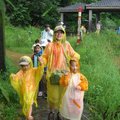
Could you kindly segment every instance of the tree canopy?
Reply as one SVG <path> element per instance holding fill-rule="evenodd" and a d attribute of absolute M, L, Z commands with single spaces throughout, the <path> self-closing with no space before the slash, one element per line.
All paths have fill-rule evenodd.
<path fill-rule="evenodd" d="M 23 0 L 5 0 L 6 6 L 6 13 L 9 18 L 10 22 L 14 25 L 16 26 L 21 25 L 25 26 L 28 25 L 42 25 L 46 23 L 50 23 L 51 25 L 57 22 L 60 18 L 60 17 L 57 11 L 57 8 L 60 7 L 66 6 L 77 2 L 87 2 L 88 4 L 88 1 L 86 0 L 41 0 Z M 97 0 L 89 0 L 90 3 Z"/>

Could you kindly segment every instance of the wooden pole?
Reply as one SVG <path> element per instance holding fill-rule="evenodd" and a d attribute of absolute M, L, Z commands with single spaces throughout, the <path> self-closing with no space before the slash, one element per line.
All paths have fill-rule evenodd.
<path fill-rule="evenodd" d="M 0 8 L 0 71 L 5 71 L 6 70 L 5 63 L 5 49 L 4 44 L 5 46 L 4 41 L 5 43 L 4 38 L 5 40 L 4 35 L 4 8 Z M 2 7 L 4 7 L 3 5 Z"/>
<path fill-rule="evenodd" d="M 96 13 L 96 24 L 97 24 L 99 20 L 100 22 L 100 13 Z"/>
<path fill-rule="evenodd" d="M 82 7 L 79 7 L 78 12 L 78 23 L 77 36 L 77 44 L 80 44 L 81 40 L 81 33 L 79 32 L 81 32 L 80 28 L 81 30 L 81 22 L 82 10 L 83 10 Z"/>
<path fill-rule="evenodd" d="M 92 10 L 89 10 L 89 32 L 93 31 L 92 30 Z"/>

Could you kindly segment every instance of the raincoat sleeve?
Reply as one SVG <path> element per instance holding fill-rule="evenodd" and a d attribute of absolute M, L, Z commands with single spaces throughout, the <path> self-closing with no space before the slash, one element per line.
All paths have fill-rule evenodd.
<path fill-rule="evenodd" d="M 69 54 L 70 58 L 74 58 L 79 60 L 80 59 L 80 55 L 76 52 L 74 50 L 71 46 L 69 42 L 65 43 L 67 44 L 67 49 L 66 47 L 67 51 L 66 49 L 68 56 Z"/>
<path fill-rule="evenodd" d="M 46 66 L 46 65 L 48 61 L 48 57 L 50 54 L 49 55 L 50 51 L 50 44 L 48 44 L 45 49 L 41 57 L 43 61 L 44 66 Z"/>
<path fill-rule="evenodd" d="M 15 89 L 19 96 L 20 96 L 20 89 L 19 84 L 19 80 L 17 75 L 12 73 L 10 76 L 10 81 L 13 88 Z"/>
<path fill-rule="evenodd" d="M 37 83 L 38 85 L 42 77 L 44 70 L 44 65 L 43 65 L 39 63 L 38 68 L 34 68 L 36 69 L 36 74 L 35 76 L 36 78 Z"/>
<path fill-rule="evenodd" d="M 80 74 L 80 79 L 81 81 L 79 85 L 80 86 L 82 91 L 87 91 L 88 89 L 88 81 L 86 77 L 82 74 Z"/>

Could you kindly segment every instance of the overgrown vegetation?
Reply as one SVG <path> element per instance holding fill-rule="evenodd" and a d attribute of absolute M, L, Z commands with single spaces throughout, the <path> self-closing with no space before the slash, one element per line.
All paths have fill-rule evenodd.
<path fill-rule="evenodd" d="M 115 56 L 118 56 L 119 62 L 120 60 L 120 38 L 115 32 L 110 30 L 107 30 L 102 33 L 103 34 L 97 35 L 94 33 L 90 34 L 85 37 L 84 41 L 82 41 L 81 45 L 75 47 L 74 41 L 72 39 L 71 42 L 79 53 L 80 53 L 81 57 L 81 61 L 80 59 L 81 65 L 81 72 L 85 74 L 87 77 L 89 81 L 89 88 L 88 92 L 86 92 L 85 100 L 89 107 L 88 108 L 90 115 L 91 116 L 89 116 L 91 120 L 119 120 L 120 118 L 120 100 L 119 102 L 120 96 L 120 86 L 119 88 L 120 82 L 119 83 L 120 77 L 120 66 L 115 64 Z"/>
<path fill-rule="evenodd" d="M 17 27 L 17 28 L 10 25 L 8 26 L 6 26 L 6 30 L 5 34 L 6 38 L 6 46 L 7 48 L 17 52 L 24 53 L 31 53 L 32 51 L 32 45 L 36 39 L 39 39 L 41 34 L 39 33 L 41 33 L 40 29 L 35 28 L 30 26 L 25 28 Z M 12 34 L 15 33 L 17 34 Z"/>
<path fill-rule="evenodd" d="M 13 89 L 11 85 L 10 86 L 9 76 L 11 72 L 13 72 L 17 71 L 17 67 L 15 67 L 15 66 L 10 59 L 6 58 L 7 59 L 6 64 L 7 62 L 7 71 L 3 73 L 0 73 L 0 119 L 3 120 L 17 120 L 15 119 L 19 118 L 21 112 L 20 110 L 19 99 L 16 93 Z"/>
<path fill-rule="evenodd" d="M 34 1 L 28 0 L 16 0 L 18 1 L 12 0 L 5 0 L 6 6 L 6 20 L 15 26 L 28 26 L 30 25 L 39 27 L 43 26 L 48 23 L 49 23 L 53 29 L 60 19 L 60 14 L 57 9 L 60 7 L 67 6 L 72 4 L 76 4 L 82 2 L 87 4 L 99 1 L 100 0 L 56 0 L 41 0 L 43 1 L 37 0 L 32 0 Z M 109 27 L 107 26 L 114 28 L 119 27 L 117 26 L 120 25 L 119 17 L 120 19 L 120 14 L 116 13 L 101 13 L 101 22 L 103 27 Z M 76 32 L 77 18 L 77 12 L 75 16 L 75 14 L 66 14 L 64 15 L 65 21 L 64 21 L 67 26 L 72 32 Z M 82 15 L 82 24 L 84 24 L 88 29 L 88 12 L 84 12 Z M 96 16 L 97 15 L 93 14 L 93 24 L 95 27 L 95 20 Z"/>
<path fill-rule="evenodd" d="M 120 77 L 120 64 L 116 63 L 115 59 L 117 58 L 120 62 L 120 36 L 116 34 L 116 31 L 107 29 L 104 31 L 99 35 L 98 35 L 94 33 L 88 33 L 84 38 L 80 45 L 76 45 L 76 37 L 67 37 L 68 40 L 76 51 L 81 55 L 80 64 L 81 62 L 81 71 L 87 78 L 89 82 L 89 90 L 86 92 L 85 97 L 85 104 L 87 104 L 87 110 L 89 114 L 88 117 L 92 120 L 119 120 L 120 118 L 120 86 L 120 81 L 119 83 Z M 26 53 L 31 50 L 31 46 L 34 41 L 32 42 L 32 39 L 35 39 L 39 34 L 37 33 L 38 29 L 29 27 L 32 32 L 30 39 L 29 41 L 28 37 L 29 39 L 28 30 L 29 28 L 24 29 L 20 28 L 16 28 L 11 26 L 6 26 L 6 47 L 16 51 L 15 46 L 19 46 L 19 48 L 17 52 L 21 52 L 21 51 L 24 47 L 25 46 L 27 50 L 24 49 L 24 53 Z M 18 98 L 16 101 L 16 95 L 11 86 L 10 87 L 9 79 L 8 77 L 10 72 L 15 72 L 17 69 L 17 67 L 16 70 L 10 67 L 15 65 L 11 65 L 11 61 L 9 59 L 8 63 L 9 67 L 9 71 L 5 81 L 0 80 L 0 83 L 4 86 L 2 87 L 7 86 L 4 88 L 8 88 L 10 89 L 6 89 L 7 97 L 9 94 L 10 103 L 5 100 L 6 98 L 4 94 L 1 94 L 2 99 L 2 104 L 0 104 L 1 114 L 2 114 L 2 118 L 5 118 L 5 120 L 9 120 L 6 118 L 11 117 L 9 118 L 14 118 L 18 117 L 16 111 L 19 110 Z M 22 40 L 20 47 L 17 43 L 18 39 L 18 35 Z M 16 31 L 16 34 L 14 34 L 14 31 Z M 3 107 L 6 109 L 1 109 Z M 14 107 L 13 105 L 14 102 Z M 9 105 L 9 110 L 8 108 Z"/>

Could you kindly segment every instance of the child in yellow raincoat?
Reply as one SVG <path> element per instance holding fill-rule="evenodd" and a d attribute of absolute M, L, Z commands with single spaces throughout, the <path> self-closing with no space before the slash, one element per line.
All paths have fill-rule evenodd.
<path fill-rule="evenodd" d="M 60 85 L 54 85 L 50 83 L 50 78 L 53 72 L 65 70 L 69 71 L 69 68 L 68 63 L 70 59 L 71 58 L 75 58 L 79 60 L 80 59 L 80 55 L 73 50 L 75 49 L 73 49 L 68 41 L 66 41 L 66 33 L 64 27 L 60 26 L 56 26 L 54 30 L 53 42 L 49 43 L 46 47 L 42 56 L 40 60 L 42 62 L 48 67 L 47 72 L 47 93 L 48 97 L 47 98 L 50 110 L 48 117 L 49 120 L 53 120 L 54 118 L 54 111 L 55 109 L 59 110 L 60 103 L 61 99 L 62 87 L 61 89 Z"/>
<path fill-rule="evenodd" d="M 38 89 L 39 82 L 41 79 L 43 72 L 43 66 L 38 65 L 40 66 L 37 68 L 33 68 L 32 62 L 31 58 L 27 56 L 24 56 L 20 58 L 19 64 L 21 67 L 21 69 L 15 74 L 12 73 L 10 76 L 11 85 L 12 85 L 15 90 L 16 90 L 18 95 L 19 95 L 20 101 L 21 106 L 22 104 L 22 111 L 24 115 L 25 115 L 27 120 L 33 120 L 32 111 L 32 107 L 33 103 L 35 103 L 37 107 L 37 101 L 36 101 Z"/>
<path fill-rule="evenodd" d="M 80 73 L 79 70 L 79 65 L 77 61 L 75 60 L 70 60 L 70 72 L 66 73 L 66 75 L 63 75 L 60 80 L 60 85 L 64 86 L 65 89 L 66 87 L 66 89 L 62 98 L 62 102 L 60 110 L 61 117 L 62 116 L 68 120 L 68 119 L 71 120 L 81 120 L 81 118 L 83 110 L 83 106 L 84 102 L 83 103 L 84 94 L 84 90 L 85 92 L 88 88 L 88 82 L 85 76 Z"/>

